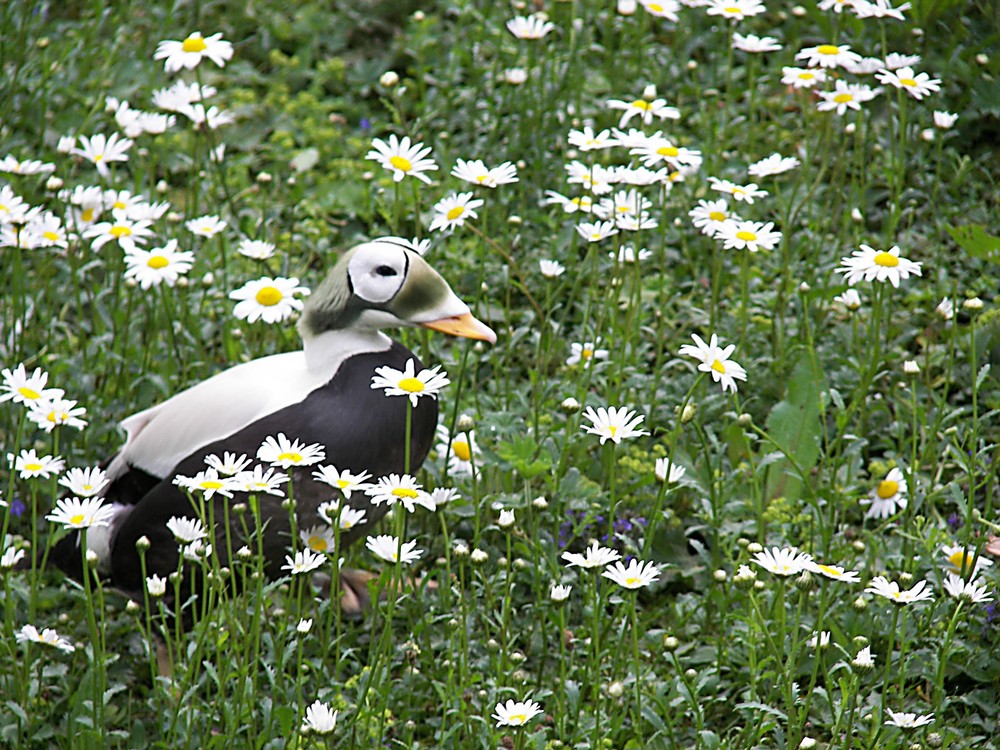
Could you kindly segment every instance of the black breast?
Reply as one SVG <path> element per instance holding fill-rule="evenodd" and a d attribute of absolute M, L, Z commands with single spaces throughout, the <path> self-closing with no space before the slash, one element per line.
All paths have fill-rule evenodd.
<path fill-rule="evenodd" d="M 177 545 L 165 524 L 173 516 L 195 517 L 189 497 L 171 482 L 175 475 L 191 476 L 205 468 L 204 456 L 229 451 L 253 457 L 266 438 L 280 433 L 307 444 L 320 443 L 327 451 L 323 464 L 355 472 L 368 471 L 373 479 L 405 470 L 405 437 L 408 398 L 387 395 L 370 387 L 376 367 L 387 365 L 401 371 L 411 357 L 419 370 L 421 364 L 411 352 L 395 341 L 388 351 L 353 355 L 341 365 L 334 378 L 299 402 L 268 415 L 218 441 L 196 448 L 140 500 L 118 531 L 112 549 L 112 583 L 126 591 L 141 591 L 143 583 L 135 542 L 144 535 L 152 544 L 146 555 L 147 574 L 165 575 L 177 569 Z M 282 498 L 269 495 L 258 496 L 264 525 L 264 549 L 270 575 L 277 576 L 292 543 L 288 511 L 281 507 Z M 315 512 L 319 505 L 340 495 L 339 491 L 311 478 L 316 466 L 288 469 L 292 484 L 283 488 L 294 497 L 298 529 L 324 522 Z M 437 420 L 437 402 L 426 396 L 412 409 L 409 472 L 415 474 L 433 445 Z M 237 492 L 232 499 L 213 498 L 216 531 L 214 543 L 225 565 L 229 554 L 245 543 L 255 549 L 241 529 L 242 524 L 231 520 L 228 541 L 223 519 L 233 519 L 232 504 L 246 502 L 248 497 Z M 344 546 L 369 530 L 365 527 L 386 513 L 387 506 L 372 507 L 364 494 L 353 493 L 348 505 L 367 509 L 366 522 L 341 536 Z M 244 515 L 252 534 L 252 515 Z"/>

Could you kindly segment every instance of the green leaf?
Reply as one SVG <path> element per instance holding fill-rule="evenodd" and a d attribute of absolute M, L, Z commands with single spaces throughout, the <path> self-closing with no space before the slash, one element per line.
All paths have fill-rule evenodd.
<path fill-rule="evenodd" d="M 972 224 L 956 227 L 946 227 L 949 234 L 960 247 L 973 257 L 1000 263 L 1000 237 L 994 236 L 987 233 L 983 225 Z"/>
<path fill-rule="evenodd" d="M 789 380 L 785 399 L 774 406 L 766 421 L 767 431 L 771 438 L 771 445 L 786 458 L 774 461 L 767 474 L 766 494 L 768 498 L 783 496 L 792 502 L 801 496 L 804 477 L 800 476 L 796 466 L 806 473 L 816 464 L 820 451 L 821 424 L 820 419 L 820 404 L 823 376 L 811 357 L 803 354 L 793 369 Z"/>

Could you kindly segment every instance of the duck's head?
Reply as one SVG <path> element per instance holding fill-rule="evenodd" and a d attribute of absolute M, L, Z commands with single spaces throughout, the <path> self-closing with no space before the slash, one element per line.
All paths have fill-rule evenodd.
<path fill-rule="evenodd" d="M 455 295 L 446 281 L 416 252 L 399 238 L 385 237 L 360 244 L 343 255 L 322 283 L 308 299 L 299 323 L 299 331 L 305 340 L 327 331 L 349 329 L 368 330 L 406 326 L 420 326 L 450 334 L 495 343 L 497 334 L 473 316 L 465 303 Z"/>

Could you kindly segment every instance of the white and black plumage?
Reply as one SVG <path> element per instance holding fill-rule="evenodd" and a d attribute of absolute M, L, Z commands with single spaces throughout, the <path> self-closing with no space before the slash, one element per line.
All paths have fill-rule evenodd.
<path fill-rule="evenodd" d="M 167 575 L 178 568 L 178 545 L 165 523 L 173 516 L 195 517 L 189 497 L 173 482 L 175 476 L 192 476 L 205 468 L 205 456 L 227 452 L 253 457 L 266 438 L 281 433 L 305 443 L 320 443 L 326 450 L 326 463 L 357 473 L 367 470 L 374 478 L 404 471 L 406 400 L 370 388 L 375 368 L 386 365 L 401 371 L 414 354 L 379 331 L 382 327 L 421 326 L 455 335 L 495 342 L 495 333 L 477 319 L 427 262 L 398 238 L 380 238 L 348 250 L 307 302 L 298 326 L 304 349 L 253 360 L 226 370 L 122 422 L 128 440 L 109 464 L 105 500 L 116 505 L 117 513 L 108 529 L 91 529 L 87 545 L 103 556 L 100 565 L 114 587 L 137 595 L 145 585 L 135 542 L 147 537 L 146 574 Z M 261 495 L 259 499 L 264 526 L 264 549 L 269 575 L 278 576 L 291 543 L 288 513 L 277 496 Z M 330 487 L 311 477 L 315 467 L 292 467 L 291 473 L 299 529 L 321 523 L 317 507 L 334 496 Z M 437 420 L 437 401 L 423 397 L 412 412 L 410 470 L 418 468 L 433 445 Z M 53 560 L 71 574 L 80 574 L 79 538 L 73 534 L 53 549 Z M 238 492 L 233 499 L 215 498 L 216 551 L 227 549 L 223 504 L 246 500 Z M 365 525 L 383 515 L 387 506 L 369 506 Z M 360 526 L 342 536 L 345 545 L 365 530 Z M 234 523 L 234 550 L 244 542 Z M 351 505 L 368 502 L 352 495 Z"/>

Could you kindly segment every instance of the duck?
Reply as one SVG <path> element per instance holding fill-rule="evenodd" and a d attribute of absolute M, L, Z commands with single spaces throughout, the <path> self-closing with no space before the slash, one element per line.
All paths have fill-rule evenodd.
<path fill-rule="evenodd" d="M 496 343 L 496 333 L 480 320 L 408 241 L 394 237 L 380 237 L 345 251 L 306 302 L 297 325 L 302 343 L 301 350 L 269 355 L 230 367 L 120 422 L 127 436 L 120 450 L 104 464 L 107 480 L 101 496 L 114 511 L 108 526 L 91 528 L 84 540 L 97 557 L 97 570 L 116 589 L 140 600 L 148 575 L 168 576 L 179 568 L 179 545 L 167 523 L 174 519 L 198 519 L 191 497 L 175 480 L 205 471 L 207 455 L 255 456 L 262 443 L 279 435 L 306 445 L 318 444 L 325 453 L 323 464 L 374 478 L 417 471 L 434 444 L 438 418 L 437 399 L 421 398 L 411 407 L 407 398 L 388 397 L 371 385 L 376 368 L 389 367 L 402 372 L 410 362 L 417 373 L 424 366 L 413 352 L 384 333 L 383 329 L 417 326 L 458 337 Z M 261 493 L 255 495 L 263 528 L 262 548 L 266 574 L 279 579 L 292 543 L 292 520 L 282 497 Z M 215 523 L 213 544 L 223 566 L 230 564 L 227 556 L 254 536 L 252 513 L 235 523 L 231 509 L 251 498 L 235 490 L 230 498 L 217 494 L 205 502 Z M 321 505 L 340 493 L 314 475 L 317 466 L 292 466 L 287 469 L 293 490 L 296 528 L 305 529 L 324 522 Z M 362 535 L 387 511 L 388 504 L 372 505 L 363 493 L 351 493 L 350 507 L 367 511 L 363 521 L 340 535 L 342 549 Z M 81 538 L 74 533 L 53 546 L 52 561 L 73 577 L 81 576 Z M 410 454 L 407 460 L 405 432 L 410 407 Z"/>

